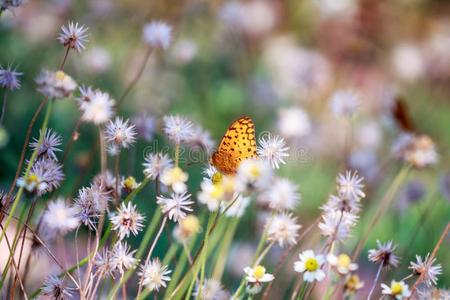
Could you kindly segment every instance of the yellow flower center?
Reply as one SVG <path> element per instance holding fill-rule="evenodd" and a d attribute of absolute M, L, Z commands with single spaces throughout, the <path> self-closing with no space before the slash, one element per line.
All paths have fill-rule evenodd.
<path fill-rule="evenodd" d="M 223 178 L 223 177 L 222 173 L 218 172 L 215 172 L 212 177 L 211 179 L 214 184 L 216 184 L 221 183 L 221 182 Z"/>
<path fill-rule="evenodd" d="M 137 184 L 135 178 L 132 176 L 130 176 L 125 179 L 124 184 L 125 188 L 129 190 L 133 190 Z"/>
<path fill-rule="evenodd" d="M 38 181 L 38 176 L 35 174 L 30 174 L 27 179 L 28 183 L 37 183 Z"/>
<path fill-rule="evenodd" d="M 262 266 L 258 265 L 258 267 L 257 265 L 253 271 L 253 276 L 254 276 L 256 280 L 258 280 L 262 279 L 262 278 L 265 274 L 265 268 Z"/>
<path fill-rule="evenodd" d="M 338 264 L 339 266 L 344 268 L 348 268 L 351 263 L 351 258 L 346 254 L 340 254 L 338 257 Z"/>
<path fill-rule="evenodd" d="M 64 80 L 66 77 L 67 75 L 62 71 L 60 70 L 55 73 L 55 78 L 60 81 Z"/>
<path fill-rule="evenodd" d="M 224 192 L 223 186 L 220 184 L 214 184 L 212 189 L 211 192 L 211 197 L 214 199 L 219 199 L 223 196 Z"/>
<path fill-rule="evenodd" d="M 318 263 L 317 259 L 314 258 L 310 258 L 306 260 L 305 265 L 306 270 L 312 272 L 316 271 L 319 267 L 319 263 Z"/>
<path fill-rule="evenodd" d="M 398 295 L 402 294 L 403 290 L 403 286 L 398 282 L 396 282 L 394 281 L 391 285 L 391 290 L 393 295 Z"/>
<path fill-rule="evenodd" d="M 255 178 L 259 177 L 261 173 L 261 171 L 258 167 L 257 165 L 253 165 L 250 170 L 250 175 Z"/>

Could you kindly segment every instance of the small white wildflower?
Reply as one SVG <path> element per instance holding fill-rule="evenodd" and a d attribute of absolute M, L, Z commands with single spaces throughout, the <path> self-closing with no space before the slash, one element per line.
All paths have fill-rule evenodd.
<path fill-rule="evenodd" d="M 304 273 L 303 277 L 304 281 L 308 282 L 319 281 L 323 280 L 325 277 L 325 272 L 321 268 L 325 261 L 322 255 L 315 255 L 313 250 L 307 250 L 299 254 L 300 260 L 294 263 L 294 270 L 299 273 Z"/>
<path fill-rule="evenodd" d="M 63 198 L 59 198 L 56 200 L 50 201 L 46 210 L 43 215 L 43 222 L 47 229 L 60 235 L 64 235 L 73 230 L 79 225 L 79 221 L 76 215 L 77 212 L 75 208 L 70 206 L 66 202 Z"/>
<path fill-rule="evenodd" d="M 258 196 L 258 201 L 262 204 L 267 204 L 271 209 L 278 210 L 290 210 L 295 208 L 299 201 L 301 197 L 298 191 L 298 187 L 293 183 L 289 180 L 284 178 L 276 178 L 267 188 L 267 189 Z"/>
<path fill-rule="evenodd" d="M 111 199 L 109 192 L 105 192 L 101 186 L 93 185 L 87 188 L 84 187 L 78 191 L 78 196 L 75 200 L 74 206 L 77 212 L 77 216 L 81 223 L 87 226 L 92 230 L 96 230 L 96 222 L 99 217 L 105 212 L 108 206 L 108 203 Z"/>
<path fill-rule="evenodd" d="M 267 235 L 269 241 L 277 242 L 281 248 L 287 245 L 292 245 L 296 244 L 296 240 L 298 236 L 298 232 L 302 226 L 297 224 L 297 218 L 293 217 L 292 214 L 286 214 L 284 213 L 273 216 L 266 225 Z"/>
<path fill-rule="evenodd" d="M 137 274 L 142 278 L 142 283 L 145 287 L 151 291 L 158 291 L 162 287 L 166 288 L 167 284 L 166 282 L 170 281 L 170 277 L 168 276 L 171 272 L 171 270 L 168 270 L 168 266 L 162 266 L 161 262 L 157 258 L 149 262 L 145 265 L 141 265 L 141 271 Z"/>
<path fill-rule="evenodd" d="M 431 287 L 437 283 L 437 276 L 442 275 L 442 266 L 439 264 L 435 264 L 436 258 L 430 259 L 429 252 L 423 260 L 421 256 L 416 255 L 416 262 L 411 261 L 409 267 L 415 274 L 419 276 L 423 276 L 424 281 L 428 287 Z"/>
<path fill-rule="evenodd" d="M 194 134 L 194 131 L 192 122 L 183 117 L 175 115 L 171 115 L 163 117 L 164 126 L 163 128 L 164 132 L 167 136 L 173 143 L 178 144 L 188 142 L 191 140 Z"/>
<path fill-rule="evenodd" d="M 317 226 L 320 228 L 322 235 L 332 238 L 339 241 L 343 241 L 351 236 L 351 230 L 356 224 L 358 217 L 352 213 L 343 211 L 330 211 L 325 212 L 322 216 L 322 222 Z"/>
<path fill-rule="evenodd" d="M 201 226 L 198 218 L 194 215 L 187 215 L 186 217 L 180 220 L 179 224 L 175 227 L 174 231 L 174 235 L 177 240 L 183 242 L 200 232 L 201 228 Z"/>
<path fill-rule="evenodd" d="M 108 94 L 103 92 L 99 90 L 93 90 L 90 88 L 84 88 L 80 90 L 81 96 L 78 100 L 79 107 L 82 113 L 82 120 L 87 122 L 91 122 L 97 125 L 103 124 L 110 120 L 114 114 L 114 108 L 115 102 Z"/>
<path fill-rule="evenodd" d="M 199 202 L 207 206 L 210 211 L 215 211 L 219 209 L 221 203 L 224 199 L 225 193 L 223 186 L 219 183 L 214 183 L 208 180 L 204 180 L 201 184 L 201 189 L 197 197 Z"/>
<path fill-rule="evenodd" d="M 136 133 L 134 125 L 130 124 L 128 120 L 124 120 L 120 117 L 116 117 L 115 121 L 109 121 L 109 123 L 106 127 L 105 132 L 105 137 L 108 142 L 114 144 L 120 148 L 124 148 L 128 149 L 136 140 Z"/>
<path fill-rule="evenodd" d="M 110 260 L 110 266 L 112 271 L 118 271 L 122 276 L 125 271 L 129 269 L 134 268 L 137 263 L 137 259 L 133 256 L 136 250 L 131 251 L 127 244 L 123 242 L 118 242 L 114 247 L 111 253 Z"/>
<path fill-rule="evenodd" d="M 143 226 L 142 222 L 146 219 L 141 214 L 136 211 L 136 206 L 129 202 L 128 204 L 122 203 L 116 214 L 110 217 L 110 221 L 111 221 L 113 230 L 119 230 L 119 239 L 121 240 L 125 237 L 129 237 L 130 233 L 137 235 L 140 230 L 142 230 Z"/>
<path fill-rule="evenodd" d="M 257 153 L 260 158 L 264 159 L 269 161 L 273 169 L 278 169 L 280 165 L 286 163 L 284 159 L 289 156 L 289 147 L 286 146 L 284 139 L 278 136 L 272 136 L 269 134 L 268 136 L 264 136 L 259 139 L 259 145 L 257 149 Z"/>
<path fill-rule="evenodd" d="M 55 72 L 47 70 L 42 70 L 35 80 L 38 86 L 38 91 L 48 98 L 59 99 L 63 99 L 69 96 L 77 87 L 77 83 L 68 75 L 64 72 L 60 70 Z"/>
<path fill-rule="evenodd" d="M 205 279 L 202 285 L 201 294 L 200 298 L 198 299 L 205 300 L 226 300 L 230 299 L 230 294 L 226 291 L 223 288 L 223 287 L 220 282 L 214 279 L 210 278 L 211 279 Z M 197 283 L 196 289 L 192 295 L 196 298 L 199 293 L 199 287 Z"/>
<path fill-rule="evenodd" d="M 353 115 L 359 107 L 360 101 L 359 97 L 354 91 L 348 90 L 337 90 L 332 96 L 330 102 L 330 106 L 331 110 L 336 116 L 343 117 L 349 117 Z"/>
<path fill-rule="evenodd" d="M 88 37 L 87 32 L 88 28 L 83 25 L 79 25 L 78 23 L 69 22 L 67 26 L 63 25 L 61 28 L 61 32 L 57 38 L 59 42 L 65 46 L 80 52 L 85 49 L 84 43 L 86 42 Z"/>
<path fill-rule="evenodd" d="M 19 79 L 19 77 L 23 75 L 23 73 L 19 72 L 17 72 L 16 68 L 11 67 L 11 66 L 7 68 L 3 68 L 0 64 L 0 86 L 5 89 L 16 90 L 20 88 L 21 87 L 21 83 Z"/>
<path fill-rule="evenodd" d="M 363 182 L 363 178 L 358 176 L 358 174 L 356 171 L 352 174 L 351 170 L 347 170 L 345 174 L 339 174 L 337 180 L 337 189 L 339 196 L 343 198 L 354 199 L 360 199 L 365 197 L 365 193 L 363 191 L 364 186 Z"/>
<path fill-rule="evenodd" d="M 269 183 L 272 178 L 272 170 L 269 163 L 263 160 L 257 159 L 246 159 L 239 165 L 236 177 L 240 184 L 244 190 L 258 190 L 268 187 Z"/>
<path fill-rule="evenodd" d="M 144 171 L 143 171 L 145 176 L 153 180 L 160 176 L 167 170 L 173 167 L 173 163 L 172 161 L 167 154 L 159 153 L 151 153 L 145 156 L 145 162 L 143 163 Z"/>
<path fill-rule="evenodd" d="M 164 50 L 169 47 L 172 39 L 172 27 L 165 22 L 157 21 L 153 21 L 153 22 L 145 24 L 143 30 L 143 41 L 153 48 L 159 48 Z"/>
<path fill-rule="evenodd" d="M 350 198 L 342 198 L 334 195 L 330 195 L 326 204 L 320 208 L 326 212 L 329 211 L 340 211 L 349 212 L 353 214 L 357 214 L 360 210 L 361 206 L 359 200 L 360 199 Z"/>
<path fill-rule="evenodd" d="M 256 284 L 260 284 L 265 282 L 269 282 L 273 280 L 274 276 L 270 273 L 266 273 L 266 269 L 263 266 L 259 265 L 253 268 L 251 267 L 246 267 L 245 266 L 244 271 L 246 274 L 246 280 L 250 283 Z"/>
<path fill-rule="evenodd" d="M 351 259 L 347 254 L 343 253 L 337 256 L 331 253 L 327 255 L 327 260 L 330 265 L 335 268 L 338 273 L 342 275 L 345 275 L 356 270 L 359 266 L 355 263 L 352 263 Z"/>
<path fill-rule="evenodd" d="M 30 171 L 27 176 L 20 177 L 17 182 L 17 186 L 22 187 L 28 192 L 40 196 L 46 193 L 51 192 L 56 189 L 60 186 L 61 182 L 64 178 L 64 174 L 62 170 L 62 165 L 61 165 L 52 159 L 43 157 L 33 163 Z"/>
<path fill-rule="evenodd" d="M 167 169 L 162 173 L 160 181 L 166 186 L 171 188 L 174 192 L 179 194 L 183 193 L 187 191 L 187 187 L 186 182 L 188 179 L 188 174 L 184 172 L 183 171 L 182 169 L 178 167 L 174 167 L 174 168 Z"/>
<path fill-rule="evenodd" d="M 375 249 L 370 249 L 368 253 L 369 253 L 368 256 L 369 260 L 375 263 L 382 264 L 384 268 L 385 267 L 391 266 L 396 268 L 399 264 L 399 260 L 398 256 L 395 255 L 394 252 L 396 248 L 392 241 L 389 241 L 384 244 L 382 244 L 378 239 L 377 241 L 377 248 Z"/>
<path fill-rule="evenodd" d="M 392 280 L 390 286 L 389 286 L 385 284 L 381 284 L 382 290 L 382 294 L 391 296 L 396 299 L 398 300 L 407 299 L 411 296 L 411 292 L 409 289 L 408 285 L 403 282 L 405 281 L 398 281 Z"/>
<path fill-rule="evenodd" d="M 40 130 L 40 135 L 42 139 L 41 143 L 39 143 L 39 139 L 33 137 L 33 141 L 29 144 L 32 149 L 37 151 L 37 156 L 40 157 L 42 156 L 50 158 L 57 161 L 57 157 L 55 152 L 62 151 L 62 150 L 58 148 L 61 144 L 62 140 L 61 136 L 50 129 L 46 129 L 45 131 Z"/>
<path fill-rule="evenodd" d="M 176 222 L 186 217 L 186 212 L 191 212 L 194 210 L 189 206 L 194 203 L 190 199 L 191 195 L 186 193 L 179 194 L 173 193 L 170 198 L 162 196 L 157 196 L 157 204 L 160 205 L 161 209 L 163 213 L 168 215 L 168 218 Z"/>
<path fill-rule="evenodd" d="M 43 295 L 51 297 L 51 299 L 57 300 L 61 300 L 68 299 L 72 297 L 71 291 L 72 289 L 65 286 L 65 285 L 62 279 L 61 280 L 58 276 L 52 275 L 48 275 L 43 283 L 42 292 Z"/>

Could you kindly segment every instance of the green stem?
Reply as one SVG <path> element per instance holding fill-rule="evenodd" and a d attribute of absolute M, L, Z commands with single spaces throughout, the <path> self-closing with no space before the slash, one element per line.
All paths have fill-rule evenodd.
<path fill-rule="evenodd" d="M 196 296 L 196 300 L 201 299 L 202 287 L 205 276 L 205 273 L 206 263 L 208 255 L 208 246 L 210 234 L 210 230 L 212 226 L 213 222 L 216 218 L 218 214 L 218 210 L 213 214 L 211 214 L 208 221 L 207 230 L 205 234 L 205 242 L 202 255 L 201 266 L 199 285 L 198 292 Z M 190 297 L 192 290 L 193 283 L 194 283 L 196 279 L 196 275 L 195 275 L 192 280 L 191 286 L 189 290 L 188 291 L 187 297 Z"/>
<path fill-rule="evenodd" d="M 305 296 L 307 289 L 308 285 L 305 281 L 302 286 L 301 290 L 297 298 L 297 300 L 303 300 Z"/>
<path fill-rule="evenodd" d="M 231 246 L 234 235 L 240 220 L 240 218 L 232 218 L 229 225 L 222 242 L 219 249 L 217 256 L 217 262 L 216 262 L 212 277 L 217 280 L 220 281 L 223 275 L 223 274 L 227 260 L 227 255 Z"/>

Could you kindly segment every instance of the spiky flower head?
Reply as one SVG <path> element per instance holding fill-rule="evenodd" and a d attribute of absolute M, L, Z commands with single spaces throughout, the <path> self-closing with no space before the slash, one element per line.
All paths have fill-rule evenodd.
<path fill-rule="evenodd" d="M 28 193 L 40 196 L 46 193 L 51 192 L 60 186 L 61 181 L 64 179 L 64 174 L 62 170 L 62 166 L 52 159 L 43 157 L 38 160 L 34 162 L 29 173 L 25 177 L 25 175 L 18 179 L 17 184 L 20 187 L 24 187 Z"/>
<path fill-rule="evenodd" d="M 77 83 L 68 75 L 64 72 L 60 70 L 56 71 L 42 70 L 35 80 L 38 86 L 38 91 L 48 98 L 57 99 L 63 99 L 69 96 L 77 87 Z"/>
<path fill-rule="evenodd" d="M 177 115 L 168 115 L 163 118 L 164 128 L 163 126 L 163 131 L 172 142 L 178 145 L 182 143 L 186 143 L 190 141 L 194 135 L 193 124 L 192 122 L 185 118 Z"/>
<path fill-rule="evenodd" d="M 81 87 L 80 90 L 81 96 L 77 99 L 78 101 L 79 108 L 82 113 L 82 120 L 87 122 L 91 122 L 97 125 L 104 124 L 112 118 L 114 114 L 114 109 L 115 101 L 111 98 L 109 94 L 98 90 L 94 90 L 89 87 Z"/>
<path fill-rule="evenodd" d="M 143 41 L 153 48 L 157 48 L 165 50 L 170 46 L 172 38 L 172 27 L 166 23 L 161 21 L 154 21 L 144 25 L 143 32 Z"/>
<path fill-rule="evenodd" d="M 171 270 L 168 270 L 168 266 L 162 266 L 160 260 L 156 258 L 156 259 L 150 261 L 145 265 L 141 265 L 141 270 L 138 274 L 141 278 L 144 286 L 151 291 L 158 291 L 162 287 L 166 288 L 167 283 L 170 279 L 169 275 L 171 272 Z"/>
<path fill-rule="evenodd" d="M 122 275 L 129 269 L 134 268 L 138 261 L 134 256 L 135 250 L 130 250 L 130 247 L 124 242 L 118 242 L 114 247 L 111 253 L 110 258 L 110 266 L 112 271 L 118 271 Z"/>
<path fill-rule="evenodd" d="M 259 145 L 257 148 L 257 153 L 260 158 L 267 160 L 271 164 L 272 168 L 277 169 L 280 167 L 280 164 L 285 164 L 285 158 L 289 157 L 289 148 L 283 138 L 279 136 L 273 136 L 269 134 L 262 136 L 259 140 Z"/>
<path fill-rule="evenodd" d="M 20 88 L 21 87 L 21 83 L 19 79 L 19 77 L 23 75 L 23 73 L 19 72 L 17 72 L 17 69 L 10 66 L 7 68 L 3 68 L 0 64 L 0 86 L 5 89 L 16 90 Z"/>
<path fill-rule="evenodd" d="M 117 213 L 109 217 L 113 227 L 113 230 L 117 230 L 119 233 L 119 239 L 121 240 L 126 237 L 129 237 L 130 233 L 137 235 L 140 230 L 142 230 L 143 226 L 144 216 L 137 212 L 136 206 L 129 202 L 126 204 L 122 202 L 120 208 L 117 209 Z"/>
<path fill-rule="evenodd" d="M 172 168 L 173 164 L 172 160 L 170 158 L 167 154 L 159 153 L 151 153 L 146 155 L 144 161 L 143 165 L 144 169 L 144 175 L 149 178 L 153 180 L 160 176 L 167 170 Z"/>
<path fill-rule="evenodd" d="M 377 242 L 377 247 L 378 248 L 369 250 L 369 254 L 368 256 L 369 260 L 375 263 L 384 265 L 383 266 L 383 267 L 387 267 L 391 266 L 395 268 L 399 265 L 399 259 L 394 253 L 396 247 L 393 243 L 393 241 L 389 241 L 384 244 L 382 244 L 378 239 Z"/>
<path fill-rule="evenodd" d="M 43 215 L 42 219 L 43 223 L 48 230 L 53 233 L 64 235 L 78 227 L 79 223 L 79 220 L 76 216 L 77 211 L 74 207 L 69 205 L 62 197 L 57 199 L 49 202 L 46 210 Z"/>
<path fill-rule="evenodd" d="M 277 242 L 279 245 L 281 247 L 293 245 L 297 243 L 298 232 L 302 226 L 297 223 L 297 219 L 290 214 L 283 213 L 274 216 L 270 219 L 266 225 L 268 240 L 269 241 Z"/>
<path fill-rule="evenodd" d="M 191 195 L 186 193 L 179 194 L 175 193 L 171 193 L 171 197 L 157 196 L 157 203 L 160 207 L 163 213 L 167 215 L 170 220 L 177 222 L 181 219 L 186 218 L 186 212 L 192 212 L 191 204 L 194 202 L 190 200 Z"/>
<path fill-rule="evenodd" d="M 46 296 L 48 296 L 52 299 L 57 300 L 61 300 L 70 299 L 72 296 L 71 292 L 72 288 L 67 288 L 62 279 L 55 275 L 50 275 L 48 276 L 47 276 L 43 284 L 42 290 L 42 294 Z"/>
<path fill-rule="evenodd" d="M 87 35 L 88 28 L 81 24 L 72 22 L 69 22 L 67 26 L 65 25 L 61 26 L 61 31 L 58 36 L 57 40 L 66 47 L 76 50 L 78 53 L 85 49 L 85 44 L 87 41 L 88 33 Z"/>
<path fill-rule="evenodd" d="M 413 271 L 415 275 L 422 276 L 423 280 L 429 288 L 437 284 L 437 277 L 442 274 L 442 266 L 439 264 L 435 264 L 436 258 L 430 259 L 430 254 L 428 253 L 423 260 L 421 256 L 416 255 L 416 262 L 411 261 L 409 268 Z"/>
<path fill-rule="evenodd" d="M 136 132 L 134 124 L 129 124 L 129 120 L 125 120 L 120 117 L 116 117 L 114 121 L 111 120 L 106 127 L 105 132 L 105 137 L 108 142 L 118 147 L 119 151 L 123 148 L 127 149 L 135 142 L 136 138 Z"/>
<path fill-rule="evenodd" d="M 58 134 L 50 129 L 45 129 L 45 131 L 40 130 L 40 135 L 42 140 L 39 144 L 39 139 L 33 137 L 33 141 L 30 143 L 30 147 L 34 150 L 33 151 L 37 150 L 37 157 L 43 157 L 50 158 L 54 160 L 58 160 L 55 152 L 62 151 L 58 147 L 60 146 L 62 141 L 62 137 Z"/>

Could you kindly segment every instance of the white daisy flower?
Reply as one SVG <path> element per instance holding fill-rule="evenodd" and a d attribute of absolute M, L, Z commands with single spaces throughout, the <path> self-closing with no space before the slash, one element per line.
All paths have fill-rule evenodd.
<path fill-rule="evenodd" d="M 183 171 L 182 169 L 178 167 L 173 167 L 175 168 L 166 169 L 162 174 L 160 180 L 164 185 L 171 188 L 174 192 L 179 194 L 183 193 L 187 191 L 187 187 L 186 182 L 188 179 L 188 174 L 184 172 Z"/>
<path fill-rule="evenodd" d="M 257 153 L 259 157 L 266 160 L 270 162 L 273 169 L 278 169 L 280 164 L 284 164 L 286 163 L 284 159 L 289 156 L 289 147 L 286 146 L 284 139 L 279 136 L 273 136 L 269 135 L 261 137 L 259 140 L 259 145 L 257 149 Z"/>
<path fill-rule="evenodd" d="M 225 191 L 221 183 L 214 183 L 208 180 L 206 180 L 201 182 L 201 189 L 197 197 L 199 202 L 207 206 L 210 211 L 214 211 L 218 210 L 223 200 L 225 195 Z"/>
<path fill-rule="evenodd" d="M 88 35 L 87 34 L 88 28 L 83 25 L 79 25 L 78 23 L 69 22 L 67 26 L 63 25 L 61 28 L 61 32 L 57 38 L 60 43 L 64 45 L 64 47 L 68 47 L 77 51 L 80 52 L 86 48 L 84 44 L 87 40 Z"/>
<path fill-rule="evenodd" d="M 141 270 L 138 274 L 141 278 L 144 286 L 151 291 L 159 291 L 160 288 L 163 287 L 165 288 L 167 286 L 167 282 L 171 279 L 168 275 L 171 273 L 171 270 L 168 270 L 168 266 L 162 266 L 160 260 L 156 258 L 156 259 L 152 260 L 145 265 L 141 265 Z"/>
<path fill-rule="evenodd" d="M 263 160 L 257 159 L 245 159 L 239 166 L 237 172 L 236 179 L 241 183 L 237 185 L 242 187 L 242 189 L 247 190 L 259 190 L 267 187 L 272 177 L 272 170 L 269 163 Z"/>
<path fill-rule="evenodd" d="M 171 197 L 167 198 L 163 196 L 157 196 L 157 204 L 160 206 L 163 213 L 168 215 L 168 218 L 176 222 L 186 217 L 186 212 L 191 212 L 194 210 L 189 206 L 195 202 L 190 200 L 191 195 L 186 193 L 179 194 L 175 193 L 172 193 Z"/>
<path fill-rule="evenodd" d="M 165 50 L 170 46 L 172 39 L 172 27 L 165 22 L 157 21 L 153 21 L 153 22 L 145 24 L 143 30 L 143 41 L 153 48 L 159 48 Z"/>
<path fill-rule="evenodd" d="M 294 263 L 294 270 L 299 273 L 304 273 L 303 277 L 304 281 L 308 282 L 319 281 L 323 280 L 325 277 L 325 272 L 321 270 L 321 266 L 323 265 L 325 261 L 322 255 L 315 255 L 313 250 L 307 250 L 299 254 L 300 260 Z"/>
<path fill-rule="evenodd" d="M 258 200 L 261 204 L 268 205 L 271 209 L 278 210 L 291 210 L 295 208 L 299 201 L 301 197 L 298 191 L 298 187 L 293 183 L 289 180 L 284 178 L 277 178 L 270 183 L 267 187 L 265 191 L 258 195 Z"/>
<path fill-rule="evenodd" d="M 273 216 L 266 225 L 266 228 L 269 241 L 273 241 L 278 243 L 280 247 L 284 247 L 286 245 L 292 245 L 296 244 L 296 240 L 298 236 L 298 232 L 302 226 L 296 223 L 297 219 L 290 214 L 283 213 Z"/>
<path fill-rule="evenodd" d="M 76 215 L 78 211 L 73 207 L 66 203 L 66 202 L 63 198 L 59 198 L 56 200 L 49 202 L 46 210 L 43 215 L 43 224 L 45 224 L 46 228 L 53 232 L 58 233 L 56 234 L 64 235 L 78 227 L 80 223 Z"/>
<path fill-rule="evenodd" d="M 246 267 L 245 266 L 244 271 L 246 274 L 246 280 L 250 283 L 255 284 L 259 284 L 272 281 L 274 278 L 273 274 L 267 273 L 266 274 L 266 270 L 263 266 L 259 265 L 253 268 L 251 267 Z"/>
<path fill-rule="evenodd" d="M 130 233 L 136 236 L 141 229 L 145 226 L 142 223 L 144 220 L 146 218 L 136 211 L 136 206 L 129 202 L 126 204 L 122 202 L 120 208 L 117 209 L 117 213 L 111 216 L 110 219 L 112 226 L 113 230 L 117 230 L 119 233 L 119 239 L 121 240 L 126 237 L 129 237 Z"/>
<path fill-rule="evenodd" d="M 358 266 L 356 263 L 352 263 L 351 259 L 348 255 L 343 253 L 337 256 L 331 253 L 327 255 L 327 260 L 330 265 L 335 268 L 338 273 L 342 275 L 345 275 L 356 270 L 357 270 Z"/>
<path fill-rule="evenodd" d="M 409 289 L 408 285 L 403 282 L 405 281 L 398 281 L 392 280 L 390 286 L 389 286 L 385 284 L 381 284 L 382 290 L 382 294 L 391 296 L 396 299 L 398 300 L 407 299 L 411 296 L 411 292 Z"/>

